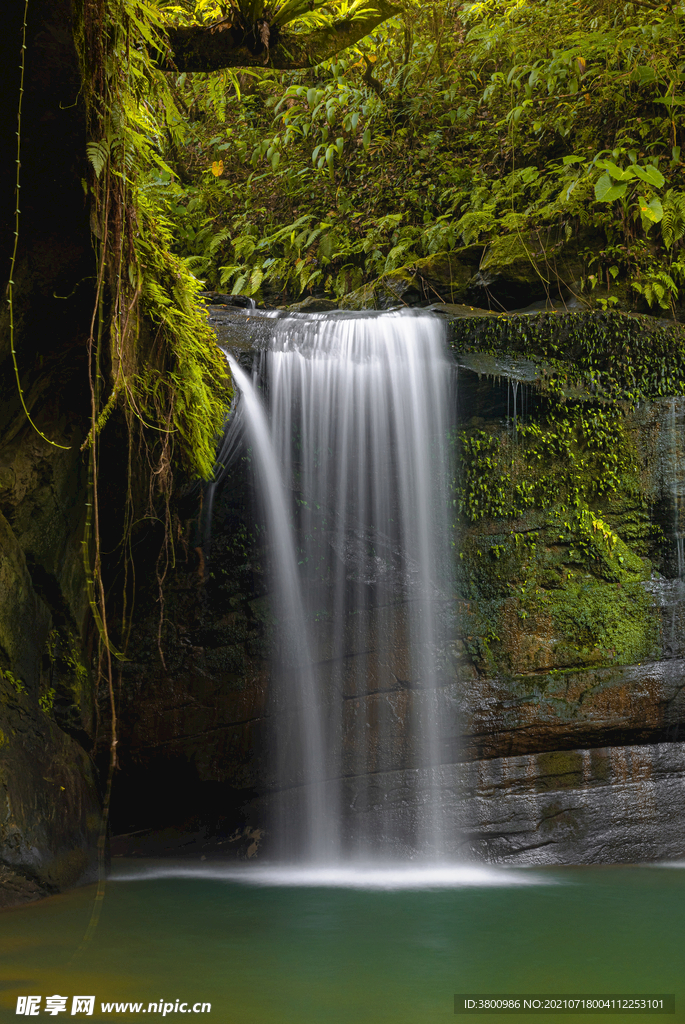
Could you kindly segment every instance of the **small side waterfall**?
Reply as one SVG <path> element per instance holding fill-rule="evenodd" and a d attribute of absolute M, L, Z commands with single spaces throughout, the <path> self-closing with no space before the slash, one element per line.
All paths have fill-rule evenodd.
<path fill-rule="evenodd" d="M 685 433 L 685 404 L 682 398 L 672 398 L 671 403 L 670 417 L 671 421 L 671 489 L 673 508 L 673 534 L 675 546 L 675 568 L 677 572 L 677 578 L 681 581 L 685 579 L 685 525 L 683 521 L 683 514 L 685 510 L 685 497 L 683 483 L 683 440 Z"/>
<path fill-rule="evenodd" d="M 441 688 L 445 681 L 454 594 L 450 441 L 455 412 L 454 369 L 448 357 L 442 324 L 431 316 L 390 314 L 379 316 L 290 317 L 279 322 L 257 373 L 268 399 L 263 405 L 250 378 L 231 360 L 235 380 L 242 393 L 243 417 L 255 462 L 269 540 L 275 632 L 273 709 L 276 785 L 274 837 L 283 858 L 328 862 L 351 856 L 415 854 L 439 859 L 452 824 L 441 813 L 441 797 L 435 774 L 440 763 Z M 389 817 L 375 795 L 374 779 L 390 771 L 402 772 L 402 786 L 411 789 Z M 355 779 L 355 796 L 351 801 L 344 782 Z"/>

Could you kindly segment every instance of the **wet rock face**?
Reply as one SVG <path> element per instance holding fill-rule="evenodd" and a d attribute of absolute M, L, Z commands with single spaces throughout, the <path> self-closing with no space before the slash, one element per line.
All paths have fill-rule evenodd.
<path fill-rule="evenodd" d="M 215 496 L 212 534 L 193 520 L 187 520 L 186 546 L 177 548 L 177 567 L 165 588 L 163 619 L 160 630 L 159 594 L 153 585 L 139 600 L 139 613 L 129 648 L 129 661 L 122 666 L 118 751 L 119 765 L 113 789 L 112 830 L 117 834 L 137 833 L 130 841 L 115 843 L 114 852 L 151 853 L 218 848 L 245 855 L 254 840 L 244 841 L 250 817 L 243 811 L 256 794 L 272 784 L 267 754 L 269 664 L 268 659 L 268 601 L 247 481 L 240 465 Z M 197 504 L 191 501 L 191 512 L 198 513 Z"/>
<path fill-rule="evenodd" d="M 685 785 L 685 743 L 666 743 L 655 745 L 599 747 L 448 764 L 435 768 L 402 769 L 343 779 L 340 793 L 333 783 L 326 798 L 340 800 L 342 811 L 342 845 L 354 851 L 361 835 L 368 849 L 385 845 L 386 852 L 403 859 L 415 856 L 415 848 L 398 840 L 388 852 L 386 838 L 416 835 L 426 808 L 435 799 L 446 811 L 443 830 L 437 839 L 442 856 L 516 866 L 591 863 L 621 863 L 681 859 L 685 845 L 685 819 L 681 810 Z M 268 814 L 298 820 L 304 794 L 299 790 L 288 790 L 265 798 Z"/>
<path fill-rule="evenodd" d="M 464 781 L 466 793 L 461 820 L 463 848 L 472 856 L 496 863 L 523 864 L 623 863 L 680 859 L 685 849 L 685 819 L 680 808 L 685 780 L 685 746 L 681 742 L 642 746 L 621 746 L 546 753 L 470 764 Z"/>
<path fill-rule="evenodd" d="M 71 0 L 35 0 L 28 21 L 21 147 L 21 210 L 14 280 L 14 335 L 11 339 L 6 303 L 0 321 L 0 905 L 31 899 L 93 877 L 101 819 L 95 775 L 89 755 L 94 739 L 94 700 L 85 641 L 87 605 L 81 546 L 86 495 L 84 461 L 80 448 L 88 428 L 86 342 L 92 311 L 93 251 L 81 180 L 85 176 L 86 114 L 80 102 L 80 73 L 74 43 Z M 10 4 L 0 42 L 0 66 L 5 100 L 0 113 L 0 241 L 5 254 L 13 252 L 17 143 L 18 68 L 24 7 Z M 15 351 L 26 402 L 40 431 L 69 450 L 50 446 L 28 423 L 19 399 L 11 349 Z"/>
<path fill-rule="evenodd" d="M 84 494 L 79 454 L 51 448 L 26 427 L 0 451 L 6 470 L 0 496 L 0 689 L 0 864 L 2 871 L 0 906 L 31 899 L 95 877 L 97 840 L 101 824 L 100 802 L 90 756 L 94 736 L 93 693 L 81 636 L 87 605 L 80 547 Z M 64 436 L 66 423 L 51 423 Z"/>
<path fill-rule="evenodd" d="M 2 726 L 0 745 L 0 804 L 3 813 L 0 825 L 1 905 L 36 898 L 95 878 L 97 873 L 95 851 L 101 826 L 100 800 L 94 784 L 91 762 L 86 752 L 57 726 L 42 709 L 37 710 L 29 694 L 19 692 L 6 678 L 0 681 L 0 719 Z"/>
<path fill-rule="evenodd" d="M 445 855 L 499 864 L 530 865 L 593 863 L 623 863 L 681 858 L 685 847 L 685 818 L 681 810 L 685 784 L 685 745 L 679 742 L 656 745 L 600 748 L 550 752 L 443 766 L 436 769 L 381 773 L 373 777 L 371 788 L 354 778 L 345 780 L 343 794 L 350 832 L 370 837 L 405 833 L 411 835 L 430 790 L 449 808 L 449 828 L 441 838 Z M 397 853 L 410 857 L 412 850 L 398 848 Z"/>
<path fill-rule="evenodd" d="M 605 447 L 563 442 L 563 420 L 578 425 L 594 403 L 592 394 L 567 390 L 553 407 L 541 392 L 547 368 L 517 354 L 459 353 L 460 472 L 455 474 L 455 502 L 466 501 L 457 534 L 458 586 L 452 610 L 454 643 L 442 653 L 443 681 L 438 693 L 439 766 L 426 766 L 412 738 L 412 724 L 428 713 L 432 701 L 404 645 L 406 609 L 401 596 L 379 616 L 370 601 L 341 629 L 349 634 L 344 664 L 333 659 L 330 623 L 320 621 L 314 633 L 323 696 L 341 686 L 344 697 L 338 747 L 330 752 L 331 800 L 341 793 L 341 811 L 349 834 L 382 835 L 404 820 L 411 836 L 422 797 L 415 779 L 440 792 L 456 829 L 444 848 L 458 855 L 506 863 L 582 863 L 666 858 L 685 855 L 682 803 L 685 727 L 683 634 L 685 585 L 679 575 L 678 547 L 683 499 L 681 460 L 685 427 L 678 400 L 661 399 L 632 410 L 616 406 L 596 427 Z M 302 780 L 294 778 L 278 793 L 267 746 L 297 735 L 293 708 L 273 703 L 268 659 L 270 636 L 263 541 L 249 503 L 247 476 L 236 473 L 217 490 L 211 551 L 189 535 L 187 559 L 167 597 L 162 639 L 166 668 L 157 653 L 158 616 L 151 597 L 144 626 L 136 631 L 134 663 L 125 670 L 122 687 L 121 766 L 116 826 L 122 832 L 146 831 L 123 842 L 122 851 L 145 853 L 219 846 L 246 858 L 269 848 L 264 822 L 301 813 Z M 553 517 L 553 504 L 574 486 L 593 515 L 568 522 Z M 538 460 L 527 447 L 533 426 L 554 434 L 548 454 Z M 621 468 L 614 487 L 599 495 L 592 490 L 605 459 Z M 547 502 L 540 474 L 559 488 Z M 478 314 L 469 308 L 446 311 L 455 316 Z M 160 838 L 159 829 L 173 821 L 176 829 Z M 236 331 L 233 312 L 222 329 Z M 258 321 L 239 313 L 252 332 Z"/>

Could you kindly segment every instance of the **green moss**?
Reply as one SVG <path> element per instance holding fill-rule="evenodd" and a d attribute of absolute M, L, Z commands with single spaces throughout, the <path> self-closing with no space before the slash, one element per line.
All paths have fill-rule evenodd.
<path fill-rule="evenodd" d="M 88 194 L 98 262 L 98 311 L 96 339 L 96 391 L 89 443 L 103 430 L 116 406 L 125 412 L 132 450 L 142 436 L 157 489 L 168 495 L 172 485 L 172 469 L 180 466 L 188 478 L 212 479 L 216 449 L 232 394 L 226 359 L 218 347 L 199 296 L 202 286 L 183 259 L 173 253 L 173 227 L 159 193 L 160 179 L 170 183 L 174 173 L 157 153 L 160 129 L 153 111 L 165 110 L 165 131 L 178 146 L 183 145 L 182 118 L 164 74 L 156 67 L 150 52 L 165 48 L 164 23 L 154 6 L 104 0 L 101 10 L 81 5 L 75 39 L 83 67 L 84 96 L 91 136 L 85 150 L 90 166 L 84 185 Z"/>
<path fill-rule="evenodd" d="M 549 778 L 554 780 L 553 785 L 554 789 L 575 788 L 581 783 L 583 775 L 583 756 L 581 752 L 573 750 L 571 751 L 553 751 L 541 753 L 538 757 L 539 773 L 542 780 Z M 544 789 L 544 780 L 539 787 Z"/>
<path fill-rule="evenodd" d="M 685 330 L 680 325 L 666 323 L 647 316 L 610 311 L 589 313 L 542 313 L 534 315 L 508 315 L 458 318 L 451 323 L 453 346 L 460 351 L 480 351 L 492 353 L 516 353 L 544 361 L 549 366 L 542 387 L 562 398 L 569 388 L 583 386 L 599 397 L 624 400 L 633 404 L 640 400 L 685 393 Z"/>
<path fill-rule="evenodd" d="M 518 427 L 515 436 L 496 427 L 462 431 L 458 438 L 460 475 L 455 487 L 460 512 L 473 522 L 483 518 L 518 517 L 531 508 L 547 509 L 554 507 L 578 508 L 592 504 L 604 496 L 619 492 L 635 496 L 640 488 L 635 474 L 636 454 L 633 440 L 627 435 L 620 410 L 591 402 L 560 402 L 547 397 L 537 415 Z"/>
<path fill-rule="evenodd" d="M 139 405 L 143 421 L 170 439 L 173 462 L 182 466 L 189 477 L 212 478 L 218 439 L 221 434 L 232 393 L 225 356 L 219 349 L 199 299 L 201 287 L 182 260 L 170 252 L 172 241 L 171 226 L 149 202 L 142 189 L 137 197 L 139 219 L 146 224 L 146 231 L 135 237 L 134 248 L 139 265 L 146 269 L 142 292 L 145 312 L 166 355 L 157 365 L 145 361 L 142 344 L 137 345 L 137 371 L 131 375 L 129 386 Z"/>
<path fill-rule="evenodd" d="M 470 619 L 464 643 L 478 669 L 488 675 L 534 673 L 545 669 L 628 664 L 660 655 L 660 617 L 643 585 L 652 570 L 649 562 L 637 556 L 607 524 L 586 507 L 572 513 L 552 510 L 544 514 L 536 509 L 508 533 L 484 534 L 471 529 L 463 538 L 460 564 L 460 589 L 469 602 Z"/>
<path fill-rule="evenodd" d="M 46 650 L 51 670 L 51 679 L 62 697 L 66 699 L 80 711 L 89 708 L 92 699 L 89 672 L 82 660 L 82 650 L 79 640 L 69 629 L 55 628 L 49 633 L 46 645 Z M 48 687 L 38 701 L 47 714 L 52 710 L 56 694 L 55 688 Z"/>
<path fill-rule="evenodd" d="M 473 613 L 464 642 L 480 672 L 514 676 L 588 666 L 623 665 L 659 656 L 661 618 L 643 584 L 653 572 L 649 556 L 658 559 L 661 529 L 652 522 L 654 464 L 659 448 L 649 431 L 659 425 L 646 406 L 637 407 L 637 399 L 685 389 L 685 347 L 681 328 L 614 313 L 586 316 L 549 314 L 537 317 L 485 317 L 473 319 L 456 323 L 455 331 L 471 341 L 471 347 L 518 353 L 548 362 L 525 422 L 514 428 L 499 421 L 474 421 L 456 437 L 459 471 L 454 483 L 454 503 L 461 520 L 458 537 L 460 588 Z"/>
<path fill-rule="evenodd" d="M 618 584 L 588 576 L 573 575 L 568 577 L 560 589 L 546 595 L 544 599 L 550 612 L 555 629 L 561 638 L 559 655 L 567 663 L 576 660 L 583 664 L 599 660 L 603 663 L 630 664 L 658 655 L 658 623 L 650 611 L 648 597 L 639 581 L 634 579 Z"/>

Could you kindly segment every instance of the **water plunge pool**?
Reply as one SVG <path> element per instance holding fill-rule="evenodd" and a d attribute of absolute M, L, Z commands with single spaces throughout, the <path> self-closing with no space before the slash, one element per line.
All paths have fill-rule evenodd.
<path fill-rule="evenodd" d="M 100 1002 L 210 1002 L 212 1012 L 191 1018 L 233 1024 L 415 1024 L 454 1020 L 454 993 L 676 993 L 676 1021 L 685 1021 L 685 980 L 681 963 L 685 946 L 685 870 L 660 866 L 510 869 L 481 867 L 334 870 L 242 868 L 219 862 L 117 861 L 94 938 L 76 959 L 93 906 L 93 885 L 0 914 L 0 1020 L 15 1020 L 18 995 L 63 995 L 96 995 L 94 1020 L 142 1021 L 148 1013 L 101 1013 Z"/>

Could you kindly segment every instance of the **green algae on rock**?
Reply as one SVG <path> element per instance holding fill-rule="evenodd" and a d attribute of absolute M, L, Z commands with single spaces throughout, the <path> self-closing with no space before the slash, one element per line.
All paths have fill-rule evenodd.
<path fill-rule="evenodd" d="M 454 507 L 458 517 L 460 590 L 472 614 L 464 644 L 480 674 L 514 676 L 592 666 L 625 665 L 658 658 L 662 649 L 662 618 L 649 590 L 649 581 L 664 568 L 663 510 L 655 519 L 655 510 L 663 500 L 663 459 L 659 441 L 668 404 L 663 391 L 685 387 L 685 336 L 679 326 L 621 314 L 552 314 L 449 319 L 453 343 L 461 352 L 487 352 L 494 361 L 487 384 L 480 366 L 459 371 L 465 414 L 456 441 L 459 468 L 454 483 Z M 528 385 L 511 368 L 520 355 L 538 362 L 538 372 L 528 374 Z M 499 406 L 488 410 L 483 398 L 489 387 L 498 393 Z M 523 386 L 529 389 L 525 416 L 521 415 Z M 469 357 L 459 357 L 462 367 L 470 366 Z M 469 402 L 469 390 L 479 393 Z"/>

